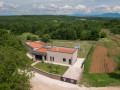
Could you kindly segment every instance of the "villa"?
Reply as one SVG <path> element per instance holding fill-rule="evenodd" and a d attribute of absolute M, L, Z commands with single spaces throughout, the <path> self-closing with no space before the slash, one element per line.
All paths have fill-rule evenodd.
<path fill-rule="evenodd" d="M 56 46 L 51 46 L 47 44 L 40 41 L 36 41 L 32 42 L 25 42 L 25 44 L 28 48 L 30 50 L 29 55 L 31 55 L 32 58 L 30 59 L 44 61 L 48 62 L 52 62 L 60 64 L 68 65 L 72 65 L 76 62 L 77 58 L 77 48 L 64 47 Z"/>

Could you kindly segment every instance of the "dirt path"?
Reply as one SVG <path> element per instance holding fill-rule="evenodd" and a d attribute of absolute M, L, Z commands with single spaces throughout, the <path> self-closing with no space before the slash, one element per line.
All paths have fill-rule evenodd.
<path fill-rule="evenodd" d="M 84 87 L 80 87 L 77 85 L 72 84 L 60 81 L 49 78 L 45 76 L 41 75 L 37 73 L 35 73 L 35 75 L 30 81 L 32 86 L 31 90 L 120 90 L 120 87 L 103 87 L 97 88 L 93 87 L 89 88 L 82 86 Z"/>
<path fill-rule="evenodd" d="M 120 41 L 120 39 L 116 37 L 109 35 L 109 37 L 118 41 Z"/>

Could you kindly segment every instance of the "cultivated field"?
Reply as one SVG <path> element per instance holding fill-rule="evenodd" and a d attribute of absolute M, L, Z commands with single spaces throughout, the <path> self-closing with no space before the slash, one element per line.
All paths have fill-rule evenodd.
<path fill-rule="evenodd" d="M 119 50 L 120 52 L 120 48 L 118 44 L 119 44 L 120 39 L 113 36 L 109 35 L 110 36 L 102 40 L 99 40 L 96 46 L 95 50 L 93 54 L 91 63 L 90 70 L 89 72 L 92 73 L 109 73 L 114 72 L 116 64 L 115 66 L 115 58 L 118 53 Z"/>
<path fill-rule="evenodd" d="M 113 58 L 112 58 L 107 55 L 108 53 L 108 49 L 102 46 L 96 46 L 94 53 L 93 53 L 91 65 L 90 69 L 90 73 L 107 73 L 114 72 L 114 63 Z"/>

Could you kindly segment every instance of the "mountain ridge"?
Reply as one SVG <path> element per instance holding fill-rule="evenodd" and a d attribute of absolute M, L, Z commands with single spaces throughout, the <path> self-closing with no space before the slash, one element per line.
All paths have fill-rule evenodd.
<path fill-rule="evenodd" d="M 116 18 L 120 18 L 120 14 L 118 13 L 105 13 L 103 14 L 92 14 L 94 15 L 86 14 L 72 14 L 68 16 L 71 16 L 84 17 L 103 17 Z"/>

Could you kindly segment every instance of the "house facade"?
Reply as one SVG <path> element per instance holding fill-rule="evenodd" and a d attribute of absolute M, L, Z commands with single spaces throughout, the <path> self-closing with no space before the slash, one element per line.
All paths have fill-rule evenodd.
<path fill-rule="evenodd" d="M 30 52 L 29 53 L 32 57 L 33 60 L 37 60 L 49 62 L 49 63 L 52 62 L 60 64 L 71 65 L 72 65 L 76 62 L 77 58 L 77 48 L 64 47 L 56 46 L 50 46 L 45 43 L 44 43 L 40 41 L 36 41 L 32 42 L 25 42 L 25 44 L 28 48 Z"/>

